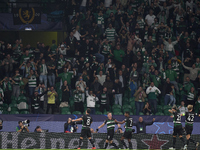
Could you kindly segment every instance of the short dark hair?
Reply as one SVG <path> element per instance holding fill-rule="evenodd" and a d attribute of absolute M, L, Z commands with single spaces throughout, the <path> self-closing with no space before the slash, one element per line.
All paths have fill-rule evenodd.
<path fill-rule="evenodd" d="M 130 115 L 130 112 L 128 111 L 124 112 L 129 115 Z"/>
<path fill-rule="evenodd" d="M 22 123 L 22 121 L 18 121 L 18 124 Z"/>
<path fill-rule="evenodd" d="M 89 107 L 87 110 L 87 114 L 88 112 L 90 115 L 91 109 Z"/>

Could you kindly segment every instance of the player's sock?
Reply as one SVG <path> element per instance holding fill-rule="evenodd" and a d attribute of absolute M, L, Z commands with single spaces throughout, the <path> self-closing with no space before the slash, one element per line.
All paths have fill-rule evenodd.
<path fill-rule="evenodd" d="M 129 142 L 129 149 L 132 149 L 132 144 L 133 143 Z"/>
<path fill-rule="evenodd" d="M 117 150 L 118 148 L 118 146 L 114 143 L 109 144 L 113 146 L 116 148 Z"/>
<path fill-rule="evenodd" d="M 123 145 L 123 147 L 124 145 L 127 150 L 127 147 L 124 141 L 125 140 L 121 140 L 121 142 Z"/>
<path fill-rule="evenodd" d="M 176 137 L 173 137 L 173 148 L 175 148 L 176 141 Z"/>
<path fill-rule="evenodd" d="M 94 141 L 95 140 L 91 139 L 89 140 L 93 147 L 95 147 L 94 142 Z"/>
<path fill-rule="evenodd" d="M 106 143 L 104 149 L 106 149 L 108 145 L 108 143 Z"/>
<path fill-rule="evenodd" d="M 190 137 L 189 141 L 195 144 L 196 144 L 196 141 L 195 141 Z"/>
<path fill-rule="evenodd" d="M 82 139 L 79 139 L 79 147 L 80 147 L 82 143 Z"/>
<path fill-rule="evenodd" d="M 180 139 L 183 143 L 185 146 L 185 141 L 183 137 L 180 138 Z"/>

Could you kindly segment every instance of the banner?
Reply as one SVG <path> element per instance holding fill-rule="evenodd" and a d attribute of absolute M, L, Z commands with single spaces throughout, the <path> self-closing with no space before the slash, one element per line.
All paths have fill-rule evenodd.
<path fill-rule="evenodd" d="M 78 146 L 79 138 L 80 134 L 66 133 L 29 133 L 7 132 L 1 132 L 0 135 L 0 147 L 3 149 L 57 149 L 76 149 Z M 132 148 L 135 149 L 168 149 L 173 146 L 172 145 L 172 135 L 168 135 L 146 134 L 133 134 L 133 137 L 131 141 L 132 143 Z M 98 133 L 92 135 L 95 142 L 95 145 L 97 149 L 103 149 L 104 147 L 105 142 L 106 138 L 106 134 L 102 134 Z M 115 134 L 113 141 L 118 146 L 122 149 L 123 147 L 120 141 L 122 134 Z M 83 148 L 87 149 L 87 148 L 91 149 L 92 147 L 91 143 L 86 139 L 84 139 L 81 148 Z M 179 138 L 177 138 L 176 143 L 176 149 L 182 149 L 180 148 L 184 146 L 183 145 Z M 196 141 L 200 141 L 200 136 L 196 135 L 192 135 L 192 138 Z M 188 147 L 188 149 L 195 149 L 195 145 L 191 142 Z M 128 143 L 126 139 L 125 142 L 128 147 Z M 109 149 L 113 148 L 112 146 L 107 148 Z"/>
<path fill-rule="evenodd" d="M 29 24 L 41 24 L 41 9 L 39 8 L 32 8 L 26 7 L 24 8 L 13 8 L 13 23 L 14 25 Z"/>

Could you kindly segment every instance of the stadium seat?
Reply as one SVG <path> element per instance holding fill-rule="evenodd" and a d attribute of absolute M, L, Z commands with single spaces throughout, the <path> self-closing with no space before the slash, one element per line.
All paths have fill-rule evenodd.
<path fill-rule="evenodd" d="M 132 108 L 135 108 L 135 102 L 131 102 L 130 105 Z"/>
<path fill-rule="evenodd" d="M 131 111 L 132 107 L 131 105 L 124 105 L 123 104 L 122 109 L 130 109 Z"/>
<path fill-rule="evenodd" d="M 121 112 L 121 109 L 115 108 L 117 109 L 113 109 L 112 111 L 113 113 L 116 112 Z"/>
<path fill-rule="evenodd" d="M 75 111 L 71 113 L 74 114 L 78 114 L 76 115 L 81 114 L 83 114 L 79 111 Z"/>
<path fill-rule="evenodd" d="M 164 113 L 166 116 L 171 116 L 172 114 L 166 109 L 165 108 Z"/>
<path fill-rule="evenodd" d="M 167 110 L 171 109 L 172 107 L 168 105 L 164 105 L 163 108 L 164 111 Z"/>
<path fill-rule="evenodd" d="M 96 111 L 95 114 L 98 115 L 102 115 L 102 112 L 98 111 Z"/>
<path fill-rule="evenodd" d="M 164 113 L 160 112 L 158 112 L 154 115 L 164 116 Z"/>
<path fill-rule="evenodd" d="M 135 102 L 135 97 L 132 97 L 128 100 L 131 102 Z"/>
<path fill-rule="evenodd" d="M 70 108 L 71 107 L 60 107 L 60 110 L 61 114 L 65 114 L 65 112 L 70 112 Z M 70 113 L 70 114 L 71 114 L 72 113 Z"/>
<path fill-rule="evenodd" d="M 11 111 L 10 114 L 19 114 L 19 111 Z"/>
<path fill-rule="evenodd" d="M 145 115 L 141 112 L 139 112 L 139 115 Z"/>
<path fill-rule="evenodd" d="M 29 114 L 29 111 L 20 111 L 20 114 Z"/>
<path fill-rule="evenodd" d="M 162 112 L 163 108 L 163 106 L 159 105 L 157 105 L 157 110 L 158 112 Z"/>
<path fill-rule="evenodd" d="M 123 115 L 123 113 L 121 112 L 113 112 L 113 115 Z"/>
<path fill-rule="evenodd" d="M 2 114 L 9 114 L 9 112 L 4 110 L 3 110 Z"/>
<path fill-rule="evenodd" d="M 63 111 L 65 112 L 61 112 L 61 114 L 67 114 L 68 115 L 72 113 L 69 111 Z"/>
<path fill-rule="evenodd" d="M 120 109 L 121 111 L 121 105 L 114 104 L 112 107 L 112 111 L 114 109 Z"/>

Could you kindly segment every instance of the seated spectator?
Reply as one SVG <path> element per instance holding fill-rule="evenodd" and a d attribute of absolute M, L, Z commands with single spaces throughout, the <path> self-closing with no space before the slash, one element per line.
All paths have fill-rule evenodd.
<path fill-rule="evenodd" d="M 183 101 L 181 101 L 181 104 L 178 108 L 178 109 L 180 112 L 180 114 L 186 114 L 184 113 L 188 112 L 187 106 L 186 108 L 185 106 L 185 102 Z"/>
<path fill-rule="evenodd" d="M 152 113 L 151 108 L 148 101 L 147 103 L 146 101 L 145 107 L 144 105 L 143 111 L 144 115 L 151 115 Z"/>
<path fill-rule="evenodd" d="M 46 114 L 48 114 L 50 107 L 52 112 L 50 113 L 54 114 L 56 106 L 56 99 L 58 96 L 57 92 L 55 91 L 53 86 L 51 87 L 50 88 L 50 89 L 47 93 L 48 99 L 47 103 L 47 107 Z"/>
<path fill-rule="evenodd" d="M 133 126 L 136 126 L 137 130 L 137 134 L 142 133 L 146 134 L 146 126 L 151 125 L 154 123 L 155 119 L 154 117 L 153 120 L 150 122 L 143 121 L 143 118 L 141 117 L 139 117 L 139 121 L 135 123 L 133 123 Z"/>
<path fill-rule="evenodd" d="M 64 133 L 73 133 L 77 131 L 78 127 L 76 124 L 76 122 L 72 122 L 72 119 L 70 118 L 69 117 L 67 121 L 64 125 Z"/>
<path fill-rule="evenodd" d="M 157 94 L 161 94 L 161 91 L 156 87 L 155 87 L 153 82 L 151 82 L 150 86 L 147 88 L 146 93 L 147 95 L 148 93 L 148 101 L 151 106 L 153 110 L 154 115 L 157 111 Z"/>
<path fill-rule="evenodd" d="M 147 97 L 146 93 L 145 92 L 142 88 L 141 86 L 140 86 L 137 91 L 136 91 L 134 95 L 135 99 L 136 112 L 136 116 L 137 114 L 138 116 L 140 111 L 141 113 L 144 107 L 145 98 Z"/>
<path fill-rule="evenodd" d="M 90 114 L 95 114 L 95 106 L 97 101 L 99 101 L 98 97 L 96 97 L 95 93 L 94 95 L 92 90 L 90 90 L 88 94 L 88 89 L 86 92 L 87 99 L 86 97 L 87 101 L 87 108 L 90 108 L 91 112 Z"/>
<path fill-rule="evenodd" d="M 19 132 L 24 132 L 22 133 L 26 132 L 30 132 L 29 131 L 28 127 L 23 125 L 22 121 L 19 121 L 18 124 L 17 128 L 16 126 L 16 131 Z"/>

